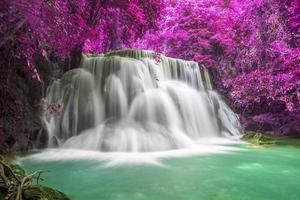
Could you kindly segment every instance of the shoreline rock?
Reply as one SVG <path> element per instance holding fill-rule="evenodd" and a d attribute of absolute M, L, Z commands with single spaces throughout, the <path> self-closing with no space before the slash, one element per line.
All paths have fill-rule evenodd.
<path fill-rule="evenodd" d="M 40 177 L 42 171 L 38 171 L 31 174 L 30 175 L 26 174 L 25 170 L 18 165 L 13 164 L 1 156 L 0 157 L 0 199 L 15 200 L 71 200 L 66 195 L 59 191 L 42 185 L 38 184 L 38 182 L 41 178 Z M 36 180 L 36 183 L 33 181 Z"/>
<path fill-rule="evenodd" d="M 257 145 L 273 145 L 278 144 L 278 141 L 273 137 L 259 132 L 255 132 L 249 131 L 247 132 L 245 132 L 241 139 L 252 144 Z"/>

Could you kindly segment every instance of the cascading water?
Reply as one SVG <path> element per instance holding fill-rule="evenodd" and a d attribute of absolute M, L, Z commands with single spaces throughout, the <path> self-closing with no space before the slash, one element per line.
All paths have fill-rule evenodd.
<path fill-rule="evenodd" d="M 49 104 L 61 104 L 62 108 L 58 114 L 51 114 L 45 109 L 43 120 L 48 133 L 48 147 L 59 146 L 63 148 L 74 148 L 100 151 L 137 152 L 160 151 L 188 147 L 194 145 L 195 141 L 211 137 L 223 137 L 238 136 L 240 132 L 239 122 L 237 117 L 221 99 L 216 92 L 212 90 L 208 74 L 194 62 L 160 56 L 150 51 L 124 50 L 97 56 L 84 56 L 81 67 L 65 73 L 61 79 L 56 81 L 49 87 L 45 100 Z"/>

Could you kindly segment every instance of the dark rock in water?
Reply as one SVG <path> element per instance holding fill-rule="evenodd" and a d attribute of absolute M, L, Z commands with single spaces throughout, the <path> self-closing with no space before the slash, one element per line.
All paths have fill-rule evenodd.
<path fill-rule="evenodd" d="M 34 143 L 35 144 L 33 144 L 35 148 L 45 148 L 47 145 L 49 139 L 48 136 L 47 131 L 42 127 L 37 128 L 39 129 L 34 129 L 31 134 L 29 139 Z"/>
<path fill-rule="evenodd" d="M 53 144 L 53 147 L 58 147 L 59 145 L 59 139 L 55 136 L 54 135 L 51 139 L 51 143 Z"/>

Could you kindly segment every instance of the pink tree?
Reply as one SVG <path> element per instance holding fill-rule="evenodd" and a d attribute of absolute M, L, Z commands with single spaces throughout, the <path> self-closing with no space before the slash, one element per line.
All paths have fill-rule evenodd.
<path fill-rule="evenodd" d="M 169 56 L 197 61 L 204 64 L 208 67 L 216 65 L 217 56 L 226 55 L 232 51 L 233 35 L 232 30 L 237 14 L 233 7 L 235 3 L 230 1 L 216 0 L 192 1 L 179 0 L 177 1 L 170 1 L 162 19 L 160 23 L 158 32 L 148 32 L 144 38 L 136 42 L 136 46 L 155 50 L 163 53 Z"/>
<path fill-rule="evenodd" d="M 271 112 L 279 106 L 284 105 L 285 109 L 291 112 L 299 109 L 299 101 L 297 95 L 299 86 L 299 68 L 300 64 L 299 53 L 299 46 L 293 37 L 295 37 L 295 32 L 289 30 L 289 8 L 284 4 L 277 1 L 259 1 L 248 4 L 245 11 L 236 25 L 235 29 L 236 53 L 232 55 L 235 63 L 232 67 L 236 71 L 228 77 L 228 81 L 224 81 L 232 88 L 231 97 L 235 104 L 241 108 L 247 109 L 251 112 L 262 112 L 257 108 L 264 104 L 269 105 L 265 111 Z M 224 72 L 221 69 L 220 73 Z"/>
<path fill-rule="evenodd" d="M 5 33 L 1 34 L 1 46 L 13 44 L 14 51 L 13 55 L 16 55 L 16 58 L 26 60 L 29 71 L 33 72 L 33 78 L 39 78 L 34 66 L 34 61 L 37 56 L 43 56 L 52 60 L 65 58 L 75 51 L 80 52 L 84 51 L 89 52 L 101 52 L 119 48 L 131 41 L 139 37 L 148 29 L 156 28 L 156 24 L 163 6 L 162 0 L 111 0 L 107 1 L 99 0 L 76 0 L 72 1 L 68 0 L 47 1 L 33 0 L 5 0 L 0 8 L 1 12 L 1 26 L 7 27 Z"/>
<path fill-rule="evenodd" d="M 299 115 L 300 85 L 299 68 L 300 70 L 299 55 L 300 11 L 299 1 L 295 0 L 286 1 L 266 0 L 248 0 L 244 1 L 226 0 L 211 1 L 207 0 L 201 1 L 191 0 L 187 1 L 177 0 L 169 3 L 163 18 L 160 23 L 160 30 L 156 32 L 149 32 L 143 39 L 138 41 L 135 45 L 162 52 L 170 56 L 198 61 L 211 69 L 216 86 L 228 99 L 231 104 L 238 112 L 251 116 L 264 113 L 279 114 L 286 116 L 292 116 Z"/>

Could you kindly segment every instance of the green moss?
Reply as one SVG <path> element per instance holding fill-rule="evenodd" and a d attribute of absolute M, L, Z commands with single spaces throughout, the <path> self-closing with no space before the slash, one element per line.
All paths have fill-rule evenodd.
<path fill-rule="evenodd" d="M 247 132 L 243 135 L 242 140 L 243 140 L 252 144 L 259 145 L 272 145 L 277 144 L 277 140 L 275 138 L 265 135 L 261 133 L 255 132 Z"/>
<path fill-rule="evenodd" d="M 24 189 L 23 194 L 24 199 L 27 200 L 70 200 L 67 196 L 62 193 L 58 191 L 44 186 L 38 185 L 34 185 Z"/>
<path fill-rule="evenodd" d="M 0 200 L 4 200 L 5 198 L 5 196 L 3 192 L 1 190 L 0 193 Z"/>
<path fill-rule="evenodd" d="M 12 163 L 0 156 L 0 200 L 7 198 L 7 199 L 22 200 L 70 200 L 67 196 L 60 192 L 56 190 L 34 183 L 34 180 L 39 180 L 41 175 L 42 171 L 35 172 L 29 175 L 18 165 Z"/>

